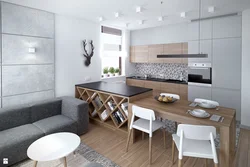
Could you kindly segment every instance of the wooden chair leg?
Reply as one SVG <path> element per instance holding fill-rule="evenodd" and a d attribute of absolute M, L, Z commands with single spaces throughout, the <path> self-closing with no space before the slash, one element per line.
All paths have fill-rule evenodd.
<path fill-rule="evenodd" d="M 219 165 L 215 163 L 214 166 L 215 167 L 219 167 Z"/>
<path fill-rule="evenodd" d="M 166 149 L 166 129 L 165 128 L 161 129 L 163 130 L 163 139 L 164 145 L 164 149 Z"/>
<path fill-rule="evenodd" d="M 64 159 L 64 167 L 67 167 L 67 162 L 66 157 L 62 158 Z"/>
<path fill-rule="evenodd" d="M 145 137 L 145 133 L 143 132 L 142 132 L 142 139 L 143 141 Z"/>
<path fill-rule="evenodd" d="M 34 161 L 34 165 L 32 166 L 37 167 L 37 165 L 38 161 Z"/>
<path fill-rule="evenodd" d="M 178 163 L 178 167 L 182 167 L 182 159 L 179 159 Z"/>
<path fill-rule="evenodd" d="M 172 166 L 174 164 L 175 152 L 175 143 L 173 139 L 172 141 Z"/>
<path fill-rule="evenodd" d="M 129 142 L 130 144 L 131 133 L 132 129 L 130 130 L 129 131 L 127 140 L 126 151 L 127 152 L 128 152 Z"/>
<path fill-rule="evenodd" d="M 149 137 L 149 163 L 152 164 L 152 137 Z"/>
<path fill-rule="evenodd" d="M 208 161 L 209 160 L 205 159 L 205 167 L 207 167 L 208 163 Z"/>
<path fill-rule="evenodd" d="M 175 131 L 177 132 L 178 123 L 176 121 L 175 124 Z"/>

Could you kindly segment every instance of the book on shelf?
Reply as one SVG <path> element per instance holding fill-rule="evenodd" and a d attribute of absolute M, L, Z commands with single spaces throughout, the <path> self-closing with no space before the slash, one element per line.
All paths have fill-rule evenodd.
<path fill-rule="evenodd" d="M 115 109 L 116 105 L 113 100 L 111 100 L 107 103 L 111 111 L 113 111 Z"/>
<path fill-rule="evenodd" d="M 97 113 L 96 108 L 91 114 L 92 117 L 96 116 Z"/>
<path fill-rule="evenodd" d="M 121 111 L 118 110 L 118 111 L 112 113 L 112 115 L 115 121 L 118 125 L 124 122 L 125 120 L 124 116 L 122 115 Z"/>
<path fill-rule="evenodd" d="M 121 107 L 127 117 L 128 115 L 128 102 L 124 102 L 126 103 L 122 103 L 121 106 Z"/>
<path fill-rule="evenodd" d="M 96 104 L 99 109 L 102 105 L 103 104 L 100 99 L 99 96 L 96 96 L 94 100 L 94 101 Z"/>
<path fill-rule="evenodd" d="M 126 121 L 125 120 L 125 119 L 122 113 L 120 113 L 122 112 L 118 110 L 117 112 L 116 112 L 122 122 Z"/>
<path fill-rule="evenodd" d="M 104 121 L 109 115 L 109 112 L 106 110 L 105 110 L 101 113 L 101 117 Z"/>
<path fill-rule="evenodd" d="M 97 93 L 95 92 L 91 97 L 92 100 Z"/>
<path fill-rule="evenodd" d="M 115 113 L 110 114 L 112 115 L 113 119 L 116 123 L 118 126 L 119 124 L 119 123 L 115 115 Z"/>

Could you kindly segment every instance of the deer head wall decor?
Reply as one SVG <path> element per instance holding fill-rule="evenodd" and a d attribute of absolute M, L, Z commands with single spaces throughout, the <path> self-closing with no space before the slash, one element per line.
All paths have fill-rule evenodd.
<path fill-rule="evenodd" d="M 86 40 L 83 40 L 83 44 L 84 54 L 83 54 L 85 58 L 86 56 L 85 65 L 88 66 L 91 64 L 91 58 L 92 58 L 94 54 L 94 48 L 92 39 L 89 43 L 91 48 L 91 52 L 89 54 L 86 49 L 87 44 Z"/>

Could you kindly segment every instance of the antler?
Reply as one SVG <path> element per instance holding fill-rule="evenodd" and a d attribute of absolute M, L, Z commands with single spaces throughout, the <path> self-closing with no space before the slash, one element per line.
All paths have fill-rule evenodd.
<path fill-rule="evenodd" d="M 90 43 L 91 47 L 91 54 L 90 52 L 89 56 L 92 57 L 94 53 L 94 49 L 93 42 L 91 39 Z"/>
<path fill-rule="evenodd" d="M 83 48 L 85 53 L 83 54 L 85 57 L 89 57 L 88 53 L 86 49 L 87 44 L 85 39 L 84 41 L 83 39 Z"/>

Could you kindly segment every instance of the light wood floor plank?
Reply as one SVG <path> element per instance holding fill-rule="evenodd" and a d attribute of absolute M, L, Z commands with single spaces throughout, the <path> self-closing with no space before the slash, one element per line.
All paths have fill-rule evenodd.
<path fill-rule="evenodd" d="M 152 165 L 149 165 L 148 157 L 149 155 L 149 148 L 148 144 L 149 144 L 148 136 L 146 133 L 143 141 L 139 135 L 138 139 L 134 144 L 130 144 L 128 153 L 126 153 L 126 146 L 127 136 L 117 132 L 97 125 L 90 124 L 89 132 L 81 136 L 81 141 L 101 154 L 110 159 L 120 166 L 125 167 L 178 167 L 178 151 L 175 152 L 175 163 L 176 164 L 172 165 L 171 160 L 172 153 L 171 148 L 172 139 L 171 134 L 167 133 L 166 138 L 166 144 L 168 148 L 164 149 L 163 144 L 163 136 L 161 131 L 154 133 L 152 140 Z M 237 164 L 236 167 L 250 167 L 250 131 L 242 129 L 240 134 L 239 145 L 236 155 L 235 162 Z M 204 167 L 205 163 L 204 159 L 184 157 L 183 160 L 183 167 Z M 208 160 L 208 167 L 213 167 L 214 165 L 212 160 Z"/>

